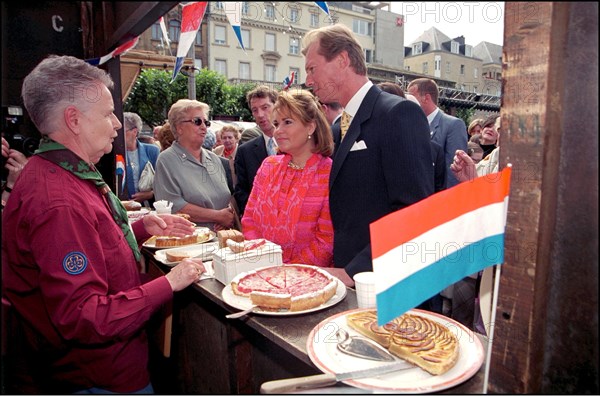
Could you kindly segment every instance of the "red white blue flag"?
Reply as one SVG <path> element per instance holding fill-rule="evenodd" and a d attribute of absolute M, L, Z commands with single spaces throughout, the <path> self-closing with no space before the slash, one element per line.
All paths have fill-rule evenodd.
<path fill-rule="evenodd" d="M 294 82 L 295 78 L 295 71 L 291 71 L 290 75 L 285 77 L 285 78 L 283 81 L 283 90 L 288 90 Z"/>
<path fill-rule="evenodd" d="M 125 161 L 123 155 L 119 154 L 116 154 L 116 168 L 115 170 L 117 178 L 117 184 L 120 176 L 122 177 L 121 184 L 121 188 L 120 192 L 124 191 L 126 179 L 126 168 Z"/>
<path fill-rule="evenodd" d="M 489 266 L 502 263 L 504 259 L 504 234 L 507 214 L 511 169 L 509 165 L 501 172 L 480 177 L 468 182 L 464 182 L 429 197 L 406 208 L 383 217 L 370 225 L 373 265 L 376 281 L 376 292 L 378 324 L 383 325 L 423 302 L 458 281 Z"/>
<path fill-rule="evenodd" d="M 139 36 L 123 44 L 112 51 L 108 54 L 98 58 L 87 59 L 86 62 L 91 64 L 97 66 L 101 65 L 105 63 L 109 60 L 117 56 L 121 55 L 125 53 L 136 46 L 139 40 Z"/>
<path fill-rule="evenodd" d="M 208 2 L 191 2 L 186 4 L 182 5 L 182 12 L 181 31 L 177 53 L 176 61 L 171 82 L 173 82 L 182 66 L 184 59 L 195 39 L 198 30 L 200 26 L 206 10 Z"/>

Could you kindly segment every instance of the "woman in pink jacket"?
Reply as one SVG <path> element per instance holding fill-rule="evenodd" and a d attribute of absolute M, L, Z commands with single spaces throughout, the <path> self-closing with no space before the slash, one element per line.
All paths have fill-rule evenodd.
<path fill-rule="evenodd" d="M 274 136 L 281 154 L 267 157 L 258 170 L 242 221 L 243 232 L 246 239 L 264 238 L 282 246 L 284 263 L 297 263 L 328 267 L 333 267 L 333 230 L 329 209 L 329 177 L 332 161 L 333 140 L 329 125 L 320 109 L 318 101 L 310 92 L 303 90 L 280 93 L 273 110 L 272 121 L 275 127 Z"/>

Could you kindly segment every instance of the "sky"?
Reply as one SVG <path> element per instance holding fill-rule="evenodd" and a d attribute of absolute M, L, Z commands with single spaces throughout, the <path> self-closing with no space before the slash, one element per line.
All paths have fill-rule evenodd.
<path fill-rule="evenodd" d="M 463 35 L 467 45 L 477 46 L 482 40 L 503 46 L 504 12 L 504 2 L 391 2 L 391 11 L 399 14 L 404 15 L 404 46 L 408 46 L 425 31 L 432 27 L 435 27 L 450 38 L 454 38 Z"/>

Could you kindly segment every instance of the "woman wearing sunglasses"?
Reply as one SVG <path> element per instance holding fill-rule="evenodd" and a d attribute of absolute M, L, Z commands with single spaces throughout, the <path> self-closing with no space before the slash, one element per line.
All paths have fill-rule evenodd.
<path fill-rule="evenodd" d="M 173 203 L 172 212 L 188 214 L 197 225 L 207 227 L 215 231 L 232 228 L 234 220 L 234 212 L 229 206 L 231 195 L 227 183 L 226 174 L 220 158 L 212 152 L 202 148 L 210 122 L 208 118 L 210 107 L 206 104 L 195 100 L 181 99 L 171 106 L 168 115 L 168 120 L 175 138 L 172 146 L 162 152 L 158 157 L 154 182 L 154 189 L 156 200 L 166 200 Z"/>

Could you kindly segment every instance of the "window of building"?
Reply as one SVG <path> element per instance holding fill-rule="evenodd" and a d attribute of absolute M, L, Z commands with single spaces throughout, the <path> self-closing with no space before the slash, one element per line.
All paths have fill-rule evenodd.
<path fill-rule="evenodd" d="M 265 65 L 265 79 L 266 81 L 275 82 L 276 80 L 276 69 L 275 65 Z"/>
<path fill-rule="evenodd" d="M 319 25 L 319 14 L 311 13 L 310 16 L 310 26 L 313 27 L 318 27 Z"/>
<path fill-rule="evenodd" d="M 365 49 L 364 51 L 365 55 L 365 59 L 367 63 L 369 63 L 373 62 L 372 55 L 372 50 L 368 49 Z"/>
<path fill-rule="evenodd" d="M 451 52 L 457 54 L 459 53 L 459 43 L 455 41 L 451 41 Z"/>
<path fill-rule="evenodd" d="M 170 21 L 169 22 L 169 27 L 168 31 L 169 33 L 169 37 L 172 42 L 179 42 L 180 33 L 181 29 L 181 25 L 180 21 L 176 20 L 172 20 Z"/>
<path fill-rule="evenodd" d="M 250 7 L 249 2 L 242 2 L 242 14 L 244 15 L 248 15 L 250 12 Z"/>
<path fill-rule="evenodd" d="M 271 4 L 267 4 L 269 5 L 265 5 L 265 15 L 267 19 L 275 19 L 275 10 L 273 5 Z"/>
<path fill-rule="evenodd" d="M 413 55 L 418 55 L 422 53 L 422 42 L 418 42 L 418 43 L 413 44 Z"/>
<path fill-rule="evenodd" d="M 265 33 L 265 50 L 268 51 L 274 51 L 276 50 L 275 39 L 275 34 L 269 33 Z"/>
<path fill-rule="evenodd" d="M 215 44 L 224 45 L 226 44 L 226 30 L 225 26 L 217 25 L 215 25 L 215 29 L 214 42 Z"/>
<path fill-rule="evenodd" d="M 298 38 L 292 37 L 290 37 L 289 42 L 289 53 L 291 54 L 298 55 L 300 51 L 299 48 L 299 42 Z"/>
<path fill-rule="evenodd" d="M 460 65 L 460 75 L 464 75 L 465 73 L 465 65 Z"/>
<path fill-rule="evenodd" d="M 215 60 L 215 71 L 227 77 L 227 61 L 225 60 Z"/>
<path fill-rule="evenodd" d="M 428 74 L 428 62 L 423 62 L 422 65 L 422 73 L 424 74 Z"/>
<path fill-rule="evenodd" d="M 246 62 L 240 62 L 239 65 L 239 78 L 249 80 L 250 78 L 250 63 Z"/>
<path fill-rule="evenodd" d="M 410 71 L 410 69 L 411 71 L 410 66 L 405 66 L 405 70 Z"/>
<path fill-rule="evenodd" d="M 372 23 L 368 21 L 360 19 L 354 19 L 353 22 L 353 32 L 357 34 L 367 36 L 371 36 L 372 32 Z"/>
<path fill-rule="evenodd" d="M 298 23 L 300 19 L 300 14 L 298 9 L 296 8 L 290 8 L 289 10 L 289 14 L 290 22 L 294 23 Z"/>
<path fill-rule="evenodd" d="M 298 68 L 290 68 L 290 76 L 292 72 L 295 72 L 293 84 L 299 84 L 300 78 L 300 69 Z"/>
<path fill-rule="evenodd" d="M 224 8 L 223 2 L 219 1 L 217 2 L 215 2 L 215 9 L 218 10 L 223 10 Z"/>
<path fill-rule="evenodd" d="M 435 55 L 434 60 L 434 76 L 437 77 L 441 77 L 441 56 L 439 55 Z"/>
<path fill-rule="evenodd" d="M 477 66 L 476 68 L 475 66 L 473 75 L 474 79 L 478 79 L 478 74 L 479 74 Z"/>
<path fill-rule="evenodd" d="M 201 30 L 199 29 L 196 35 L 195 40 L 195 45 L 201 46 L 202 44 Z"/>
<path fill-rule="evenodd" d="M 479 86 L 475 85 L 473 87 L 473 92 L 476 93 L 477 93 L 477 89 L 478 87 Z"/>
<path fill-rule="evenodd" d="M 246 29 L 241 29 L 241 34 L 243 43 L 246 49 L 247 48 L 252 48 L 250 35 L 250 30 Z"/>
<path fill-rule="evenodd" d="M 160 25 L 158 22 L 152 25 L 152 39 L 155 40 L 160 40 L 162 37 L 162 32 L 160 26 Z"/>
<path fill-rule="evenodd" d="M 446 62 L 446 73 L 449 74 L 451 73 L 451 62 L 447 61 L 449 62 Z"/>
<path fill-rule="evenodd" d="M 470 45 L 465 45 L 465 56 L 470 57 L 472 57 L 472 46 Z"/>

